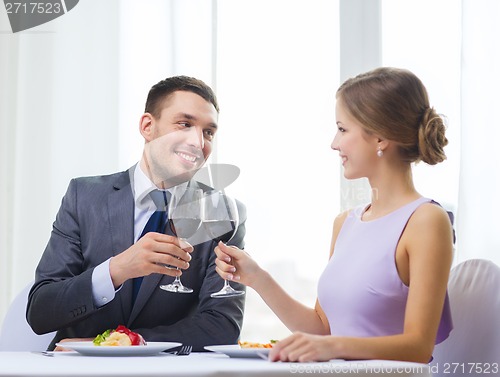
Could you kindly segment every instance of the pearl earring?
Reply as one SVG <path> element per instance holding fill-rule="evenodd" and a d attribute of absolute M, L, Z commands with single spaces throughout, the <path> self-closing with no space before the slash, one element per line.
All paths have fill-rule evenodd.
<path fill-rule="evenodd" d="M 378 146 L 377 155 L 380 159 L 383 155 L 384 154 L 382 149 L 379 147 Z"/>

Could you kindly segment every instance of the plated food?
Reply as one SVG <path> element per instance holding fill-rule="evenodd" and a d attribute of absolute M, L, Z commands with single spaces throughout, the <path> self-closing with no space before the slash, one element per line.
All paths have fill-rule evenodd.
<path fill-rule="evenodd" d="M 265 343 L 245 341 L 238 341 L 238 344 L 224 345 L 219 345 L 205 346 L 204 348 L 209 351 L 217 353 L 224 354 L 232 358 L 257 358 L 266 359 L 274 345 L 279 341 L 276 340 L 270 340 L 269 342 Z"/>
<path fill-rule="evenodd" d="M 116 329 L 109 329 L 102 333 L 98 335 L 94 338 L 93 343 L 96 346 L 142 346 L 147 345 L 142 335 L 132 331 L 123 325 L 119 325 Z"/>
<path fill-rule="evenodd" d="M 206 346 L 204 347 L 206 350 L 221 354 L 225 354 L 231 358 L 261 358 L 265 357 L 269 354 L 270 348 L 243 348 L 237 344 L 233 344 L 229 345 L 220 345 Z"/>
<path fill-rule="evenodd" d="M 275 340 L 269 340 L 271 341 L 267 343 L 263 343 L 244 341 L 238 341 L 239 346 L 242 348 L 271 348 L 278 342 Z"/>
<path fill-rule="evenodd" d="M 156 355 L 175 347 L 181 346 L 181 343 L 173 342 L 149 342 L 142 346 L 95 346 L 92 341 L 79 341 L 75 342 L 67 342 L 57 343 L 56 345 L 75 351 L 85 356 L 145 356 Z"/>

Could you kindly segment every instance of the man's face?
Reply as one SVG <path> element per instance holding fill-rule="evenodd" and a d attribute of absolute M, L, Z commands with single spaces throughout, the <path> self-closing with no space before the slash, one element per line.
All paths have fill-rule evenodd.
<path fill-rule="evenodd" d="M 146 142 L 144 150 L 143 169 L 157 186 L 163 188 L 171 187 L 188 180 L 199 170 L 210 155 L 212 150 L 212 141 L 217 130 L 218 113 L 213 105 L 195 93 L 184 91 L 176 91 L 164 102 L 160 117 L 156 119 L 149 113 L 144 114 L 141 119 L 141 132 Z"/>

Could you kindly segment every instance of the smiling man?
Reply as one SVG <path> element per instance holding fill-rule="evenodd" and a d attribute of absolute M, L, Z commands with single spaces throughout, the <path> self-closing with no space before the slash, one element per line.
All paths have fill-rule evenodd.
<path fill-rule="evenodd" d="M 163 197 L 167 199 L 173 186 L 187 186 L 209 190 L 207 186 L 192 179 L 210 155 L 217 127 L 219 109 L 215 95 L 210 87 L 198 79 L 184 76 L 176 76 L 161 81 L 152 87 L 147 98 L 145 112 L 140 118 L 139 127 L 145 142 L 141 161 L 127 171 L 105 176 L 76 178 L 71 181 L 54 223 L 50 239 L 36 270 L 35 283 L 30 293 L 27 311 L 28 322 L 37 334 L 58 331 L 49 349 L 53 349 L 58 341 L 78 338 L 89 339 L 107 330 L 123 325 L 142 335 L 146 341 L 170 341 L 193 345 L 195 350 L 201 351 L 205 345 L 236 343 L 242 326 L 244 302 L 244 296 L 221 300 L 211 298 L 209 294 L 219 290 L 222 283 L 215 270 L 215 242 L 210 240 L 194 246 L 181 244 L 168 227 L 165 232 L 153 231 L 143 232 L 158 207 L 153 200 L 154 193 L 163 192 Z M 181 275 L 184 283 L 194 290 L 191 294 L 162 291 L 160 285 L 171 283 L 175 276 Z M 240 225 L 230 243 L 242 248 L 245 231 L 245 208 L 240 204 Z"/>

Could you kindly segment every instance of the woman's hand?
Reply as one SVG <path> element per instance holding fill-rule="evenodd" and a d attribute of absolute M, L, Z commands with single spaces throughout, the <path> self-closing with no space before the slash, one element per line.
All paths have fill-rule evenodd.
<path fill-rule="evenodd" d="M 299 362 L 326 361 L 339 357 L 335 355 L 335 348 L 333 345 L 334 338 L 330 336 L 320 335 L 314 335 L 301 332 L 295 332 L 294 334 L 276 343 L 269 353 L 269 361 Z"/>
<path fill-rule="evenodd" d="M 250 287 L 254 287 L 255 283 L 258 283 L 264 271 L 260 267 L 250 256 L 249 254 L 235 246 L 226 246 L 223 242 L 219 242 L 218 246 L 214 249 L 217 256 L 216 263 L 216 271 L 223 279 L 238 282 Z"/>

